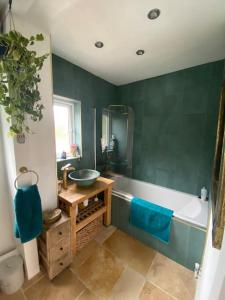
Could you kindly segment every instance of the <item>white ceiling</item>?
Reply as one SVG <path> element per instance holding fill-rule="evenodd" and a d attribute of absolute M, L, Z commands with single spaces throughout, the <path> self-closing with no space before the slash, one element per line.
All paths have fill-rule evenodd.
<path fill-rule="evenodd" d="M 164 74 L 197 65 L 225 58 L 225 0 L 62 0 L 13 0 L 13 10 L 24 17 L 32 19 L 42 28 L 51 32 L 53 45 L 53 52 L 58 55 L 104 79 L 117 85 L 123 84 Z M 160 17 L 152 21 L 147 18 L 147 13 L 153 8 L 158 8 L 162 11 Z M 101 49 L 94 48 L 94 43 L 99 40 L 103 41 L 105 46 Z M 142 57 L 135 54 L 137 49 L 144 49 L 145 53 Z"/>

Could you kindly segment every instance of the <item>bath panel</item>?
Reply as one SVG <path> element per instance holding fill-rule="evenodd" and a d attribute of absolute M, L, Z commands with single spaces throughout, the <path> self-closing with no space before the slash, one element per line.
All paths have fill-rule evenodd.
<path fill-rule="evenodd" d="M 194 211 L 190 212 L 190 207 L 194 206 L 193 203 L 193 195 L 186 194 L 186 201 L 190 197 L 189 204 L 186 204 L 187 212 L 181 206 L 183 205 L 177 205 L 177 209 L 175 208 L 175 204 L 173 203 L 168 204 L 168 202 L 173 202 L 173 198 L 168 199 L 169 193 L 164 195 L 166 201 L 167 198 L 167 203 L 166 207 L 174 209 L 175 215 L 172 220 L 170 242 L 168 245 L 163 243 L 144 231 L 130 224 L 129 221 L 131 194 L 127 193 L 126 187 L 130 184 L 134 183 L 132 179 L 124 178 L 124 182 L 121 176 L 119 181 L 117 180 L 114 188 L 112 200 L 112 224 L 118 228 L 170 258 L 188 268 L 194 271 L 194 265 L 196 262 L 201 263 L 205 242 L 207 221 L 207 216 L 204 220 L 204 224 L 197 220 L 197 214 L 193 219 Z M 123 188 L 126 191 L 122 192 L 122 184 L 126 181 L 127 186 Z M 138 192 L 132 191 L 135 196 L 141 196 Z M 155 194 L 155 199 L 161 199 L 160 195 Z M 180 219 L 178 212 L 181 210 L 183 214 Z M 141 191 L 142 182 L 139 182 L 139 191 Z M 142 192 L 150 195 L 150 191 L 146 190 Z M 195 196 L 196 206 L 200 203 Z M 151 184 L 147 184 L 146 188 L 151 188 Z M 118 182 L 120 182 L 120 191 L 117 189 L 119 185 Z M 155 186 L 156 190 L 162 188 Z M 189 217 L 185 218 L 189 212 Z M 171 190 L 170 192 L 179 193 Z M 199 211 L 205 208 L 200 208 Z M 158 201 L 157 204 L 161 205 Z M 152 191 L 153 194 L 156 191 Z M 184 193 L 180 193 L 180 195 Z"/>

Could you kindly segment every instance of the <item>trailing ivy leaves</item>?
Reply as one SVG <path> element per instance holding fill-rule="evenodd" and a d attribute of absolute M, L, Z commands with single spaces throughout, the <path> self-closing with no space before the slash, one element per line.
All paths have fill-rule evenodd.
<path fill-rule="evenodd" d="M 40 93 L 38 89 L 38 85 L 41 80 L 38 72 L 40 71 L 46 58 L 48 57 L 48 53 L 38 57 L 36 52 L 30 49 L 35 42 L 44 40 L 43 34 L 38 34 L 29 38 L 24 37 L 21 33 L 14 30 L 4 34 L 0 34 L 0 45 L 1 49 L 0 54 L 0 105 L 2 105 L 8 115 L 7 120 L 10 124 L 10 134 L 32 133 L 26 122 L 26 116 L 35 122 L 41 120 L 43 116 L 42 112 L 44 107 L 39 101 L 41 100 Z"/>

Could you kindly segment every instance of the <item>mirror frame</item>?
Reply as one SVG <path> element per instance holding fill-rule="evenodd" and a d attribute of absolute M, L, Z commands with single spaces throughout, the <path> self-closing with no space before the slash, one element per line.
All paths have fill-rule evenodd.
<path fill-rule="evenodd" d="M 212 215 L 213 219 L 212 240 L 213 247 L 218 248 L 216 249 L 221 249 L 224 232 L 225 222 L 225 82 L 224 80 L 222 87 L 220 98 L 219 112 L 217 130 L 215 151 L 213 168 L 212 185 Z"/>

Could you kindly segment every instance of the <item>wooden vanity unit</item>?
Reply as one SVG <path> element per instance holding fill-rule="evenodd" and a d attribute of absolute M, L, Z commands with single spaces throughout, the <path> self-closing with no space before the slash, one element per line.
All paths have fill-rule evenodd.
<path fill-rule="evenodd" d="M 71 243 L 72 253 L 76 255 L 77 247 L 77 238 L 79 233 L 82 229 L 86 228 L 103 216 L 103 224 L 107 226 L 111 224 L 111 200 L 112 188 L 114 181 L 103 177 L 99 177 L 93 185 L 89 187 L 79 187 L 74 183 L 69 185 L 67 189 L 62 191 L 59 195 L 59 206 L 62 210 L 66 212 L 70 218 L 71 230 Z M 83 209 L 77 214 L 78 210 L 78 205 L 88 199 L 92 199 L 89 204 L 88 207 Z M 94 201 L 92 197 L 97 197 L 96 196 L 100 198 L 99 201 Z"/>

